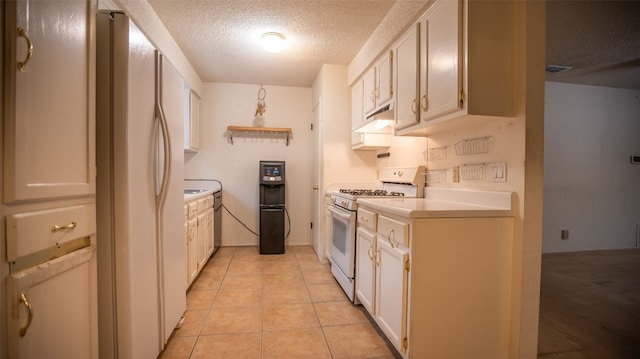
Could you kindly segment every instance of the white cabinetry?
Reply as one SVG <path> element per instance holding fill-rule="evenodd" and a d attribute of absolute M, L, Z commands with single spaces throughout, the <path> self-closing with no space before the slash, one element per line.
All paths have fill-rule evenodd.
<path fill-rule="evenodd" d="M 426 121 L 460 109 L 463 103 L 463 91 L 461 73 L 463 66 L 461 54 L 462 43 L 461 30 L 462 18 L 461 5 L 460 1 L 437 1 L 420 20 L 421 41 L 420 54 L 421 61 L 420 66 L 420 121 Z"/>
<path fill-rule="evenodd" d="M 207 197 L 205 224 L 206 229 L 205 232 L 205 241 L 206 257 L 209 258 L 213 253 L 215 248 L 214 247 L 214 209 L 213 196 Z"/>
<path fill-rule="evenodd" d="M 356 274 L 356 296 L 404 358 L 508 358 L 511 245 L 513 222 L 511 217 L 482 217 L 474 218 L 472 214 L 456 215 L 452 218 L 429 215 L 422 217 L 405 217 L 392 209 L 388 211 L 361 203 L 358 209 L 358 223 Z M 372 232 L 371 227 L 364 224 L 361 218 L 377 218 L 376 231 Z M 373 275 L 373 289 L 369 286 Z"/>
<path fill-rule="evenodd" d="M 396 235 L 394 229 L 388 230 L 389 226 L 383 224 L 390 219 L 363 208 L 358 208 L 358 224 L 356 246 L 356 298 L 372 316 L 378 325 L 400 353 L 406 353 L 407 304 L 408 289 L 407 285 L 408 273 L 408 249 L 399 243 L 405 243 L 404 233 Z"/>
<path fill-rule="evenodd" d="M 353 131 L 365 124 L 366 120 L 364 107 L 366 102 L 368 107 L 367 111 L 371 112 L 376 106 L 392 99 L 393 94 L 391 82 L 392 78 L 391 72 L 392 57 L 383 57 L 365 76 L 354 83 L 351 88 L 352 114 L 351 112 L 352 124 L 352 150 L 374 150 L 391 147 L 392 134 L 388 132 L 382 133 L 365 133 Z M 383 75 L 376 81 L 375 74 Z"/>
<path fill-rule="evenodd" d="M 496 116 L 513 116 L 515 112 L 514 91 L 515 51 L 514 32 L 515 10 L 513 2 L 501 1 L 462 0 L 458 1 L 436 0 L 416 25 L 418 30 L 410 29 L 395 46 L 397 57 L 397 71 L 404 71 L 397 75 L 397 116 L 396 135 L 425 135 L 467 124 L 472 120 L 486 120 Z M 416 89 L 416 84 L 410 80 L 413 67 L 413 32 L 417 32 L 419 61 L 417 97 L 410 97 Z"/>
<path fill-rule="evenodd" d="M 197 250 L 198 272 L 204 265 L 208 257 L 207 253 L 208 249 L 207 241 L 206 214 L 206 207 L 207 199 L 203 198 L 197 201 L 198 208 L 197 221 Z"/>
<path fill-rule="evenodd" d="M 396 78 L 396 94 L 395 113 L 396 123 L 395 128 L 400 129 L 416 123 L 419 117 L 417 100 L 418 94 L 419 56 L 418 54 L 420 33 L 420 24 L 418 23 L 403 35 L 396 44 L 394 48 L 396 56 L 395 66 Z"/>
<path fill-rule="evenodd" d="M 213 218 L 214 214 L 213 203 L 213 195 L 209 195 L 188 202 L 185 204 L 187 215 L 185 225 L 185 240 L 187 252 L 187 287 L 192 283 L 204 266 L 214 250 L 214 223 Z"/>
<path fill-rule="evenodd" d="M 5 71 L 5 99 L 4 148 L 4 201 L 9 202 L 90 195 L 95 193 L 95 60 L 94 25 L 95 9 L 91 1 L 81 0 L 60 2 L 23 0 L 5 3 L 5 38 L 10 40 L 5 43 L 5 67 L 12 71 Z M 27 46 L 32 45 L 32 53 Z"/>
<path fill-rule="evenodd" d="M 364 81 L 360 79 L 354 83 L 354 84 L 351 88 L 351 106 L 352 130 L 356 129 L 362 125 L 364 121 L 364 98 L 363 100 L 364 92 Z"/>
<path fill-rule="evenodd" d="M 188 112 L 185 114 L 184 145 L 185 152 L 197 152 L 199 148 L 199 136 L 200 114 L 200 109 L 201 99 L 197 93 L 191 89 L 187 88 L 186 93 L 188 107 L 187 105 L 184 109 Z"/>
<path fill-rule="evenodd" d="M 2 214 L 6 224 L 0 237 L 6 249 L 5 267 L 9 269 L 0 286 L 6 302 L 2 331 L 7 344 L 0 349 L 0 355 L 12 358 L 98 358 L 98 350 L 95 187 L 95 23 L 96 1 L 68 0 L 63 2 L 19 0 L 4 2 L 0 10 L 4 50 L 2 179 L 3 187 Z"/>
<path fill-rule="evenodd" d="M 198 262 L 197 221 L 197 202 L 194 201 L 188 204 L 188 217 L 186 223 L 186 234 L 187 266 L 187 287 L 191 284 L 198 274 Z"/>
<path fill-rule="evenodd" d="M 392 99 L 393 93 L 393 73 L 392 69 L 393 57 L 393 52 L 390 51 L 379 59 L 374 64 L 363 76 L 364 108 L 364 114 L 367 115 L 374 111 L 374 110 Z"/>
<path fill-rule="evenodd" d="M 360 302 L 369 313 L 374 313 L 374 289 L 375 287 L 374 278 L 376 262 L 376 240 L 375 236 L 376 224 L 376 213 L 359 208 L 358 213 L 358 221 L 356 243 L 356 302 Z"/>
<path fill-rule="evenodd" d="M 375 298 L 375 319 L 379 326 L 399 352 L 404 353 L 406 349 L 407 305 L 408 289 L 407 285 L 408 271 L 408 250 L 402 246 L 391 245 L 391 241 L 378 231 L 376 253 L 377 257 Z"/>

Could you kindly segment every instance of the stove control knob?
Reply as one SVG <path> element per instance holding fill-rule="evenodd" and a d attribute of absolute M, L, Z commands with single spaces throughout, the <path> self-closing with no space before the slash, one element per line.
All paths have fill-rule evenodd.
<path fill-rule="evenodd" d="M 334 197 L 332 197 L 331 200 L 331 202 L 335 204 L 337 201 L 338 200 Z"/>
<path fill-rule="evenodd" d="M 402 177 L 403 173 L 403 171 L 402 170 L 398 170 L 397 173 L 398 177 Z"/>
<path fill-rule="evenodd" d="M 342 206 L 346 207 L 348 204 L 348 202 L 347 201 L 343 201 L 341 202 Z"/>

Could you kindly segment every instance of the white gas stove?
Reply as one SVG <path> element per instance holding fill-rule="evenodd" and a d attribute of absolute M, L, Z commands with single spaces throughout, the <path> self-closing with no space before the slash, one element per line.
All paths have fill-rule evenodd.
<path fill-rule="evenodd" d="M 409 166 L 407 167 L 392 167 L 384 168 L 379 174 L 379 183 L 374 183 L 367 185 L 358 185 L 353 188 L 342 187 L 329 193 L 331 204 L 328 209 L 330 214 L 330 234 L 329 251 L 332 273 L 351 301 L 355 300 L 355 255 L 357 198 L 413 197 L 423 197 L 425 184 L 425 166 Z"/>
<path fill-rule="evenodd" d="M 410 166 L 408 167 L 389 167 L 385 168 L 380 172 L 379 177 L 380 183 L 374 183 L 367 185 L 358 184 L 358 187 L 350 188 L 340 188 L 329 193 L 332 204 L 354 212 L 357 208 L 356 199 L 364 197 L 392 197 L 396 196 L 411 197 L 422 197 L 424 193 L 425 179 L 424 181 L 425 166 Z"/>

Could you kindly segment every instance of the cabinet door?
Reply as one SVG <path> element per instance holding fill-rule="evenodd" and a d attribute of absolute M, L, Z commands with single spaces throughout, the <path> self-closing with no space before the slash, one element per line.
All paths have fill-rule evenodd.
<path fill-rule="evenodd" d="M 97 287 L 95 276 L 96 265 L 95 260 L 95 246 L 91 245 L 29 269 L 15 273 L 7 278 L 7 288 L 9 316 L 7 323 L 7 333 L 9 353 L 9 358 L 98 358 L 97 337 L 97 307 L 95 306 Z"/>
<path fill-rule="evenodd" d="M 367 115 L 372 112 L 375 108 L 376 104 L 376 78 L 375 67 L 371 67 L 365 74 L 363 78 L 363 100 L 364 104 L 363 107 L 365 115 Z"/>
<path fill-rule="evenodd" d="M 375 235 L 362 228 L 357 228 L 356 247 L 356 297 L 370 314 L 374 316 L 374 296 L 375 250 Z"/>
<path fill-rule="evenodd" d="M 352 130 L 354 130 L 361 126 L 364 120 L 363 99 L 364 92 L 363 91 L 363 80 L 359 80 L 351 87 L 351 105 L 352 113 L 351 111 L 352 125 Z"/>
<path fill-rule="evenodd" d="M 213 254 L 214 248 L 214 212 L 213 208 L 208 208 L 206 214 L 206 256 L 205 261 Z"/>
<path fill-rule="evenodd" d="M 197 152 L 199 148 L 199 135 L 200 113 L 200 105 L 201 99 L 192 89 L 188 89 L 188 113 L 186 117 L 186 127 L 184 130 L 185 137 L 184 141 L 185 151 L 190 152 Z"/>
<path fill-rule="evenodd" d="M 391 99 L 393 94 L 393 73 L 392 69 L 393 65 L 393 52 L 392 50 L 388 52 L 387 56 L 383 56 L 376 64 L 376 106 L 383 104 Z"/>
<path fill-rule="evenodd" d="M 188 223 L 188 240 L 187 244 L 188 264 L 188 282 L 190 285 L 198 274 L 198 265 L 197 226 L 197 218 L 191 218 Z"/>
<path fill-rule="evenodd" d="M 95 194 L 95 2 L 86 0 L 45 1 L 33 0 L 7 1 L 5 6 L 6 21 L 5 64 L 7 68 L 4 88 L 6 101 L 4 131 L 5 150 L 4 155 L 4 184 L 5 202 L 80 196 Z"/>
<path fill-rule="evenodd" d="M 186 279 L 185 283 L 186 283 L 185 289 L 189 287 L 190 281 L 190 253 L 189 251 L 190 247 L 190 243 L 189 222 L 187 214 L 187 205 L 185 205 L 184 212 L 185 212 L 184 223 L 184 238 L 186 258 L 185 262 L 186 268 L 185 272 L 186 274 Z"/>
<path fill-rule="evenodd" d="M 207 257 L 207 239 L 206 216 L 206 212 L 198 213 L 197 220 L 197 252 L 198 272 L 203 266 L 206 261 Z"/>
<path fill-rule="evenodd" d="M 462 17 L 460 12 L 461 6 L 459 1 L 445 1 L 439 0 L 428 11 L 421 22 L 423 39 L 422 46 L 421 83 L 420 87 L 421 96 L 420 100 L 421 120 L 425 121 L 457 110 L 461 107 L 460 94 L 462 90 L 461 65 L 461 31 Z"/>
<path fill-rule="evenodd" d="M 408 252 L 400 246 L 393 248 L 385 238 L 377 237 L 377 260 L 375 296 L 375 312 L 374 317 L 379 326 L 387 336 L 396 349 L 402 353 L 406 351 L 406 346 L 403 346 L 406 335 L 407 321 L 407 305 L 408 289 L 407 285 L 408 281 L 408 272 L 405 265 L 408 259 Z"/>
<path fill-rule="evenodd" d="M 419 54 L 420 24 L 418 23 L 415 27 L 411 28 L 397 43 L 395 47 L 395 60 L 396 84 L 395 89 L 396 103 L 395 108 L 396 124 L 395 126 L 396 130 L 401 129 L 416 124 L 419 120 L 418 88 L 419 66 Z"/>

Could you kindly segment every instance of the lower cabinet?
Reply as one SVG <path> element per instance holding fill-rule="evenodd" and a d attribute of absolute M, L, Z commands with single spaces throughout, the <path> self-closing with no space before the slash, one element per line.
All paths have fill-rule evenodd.
<path fill-rule="evenodd" d="M 376 279 L 375 298 L 375 306 L 374 317 L 379 326 L 400 353 L 404 353 L 407 348 L 406 336 L 407 322 L 407 306 L 408 288 L 407 284 L 408 272 L 408 250 L 392 246 L 390 242 L 378 235 L 376 243 L 377 247 L 377 262 L 375 274 Z"/>
<path fill-rule="evenodd" d="M 361 204 L 358 209 L 358 224 L 356 246 L 356 296 L 403 358 L 507 358 L 509 353 L 511 264 L 513 217 L 406 218 L 394 213 L 366 207 Z"/>
<path fill-rule="evenodd" d="M 7 338 L 10 358 L 97 358 L 97 313 L 95 308 L 97 284 L 95 279 L 96 273 L 95 245 L 91 245 L 25 270 L 7 276 L 7 288 L 9 315 L 7 319 Z"/>
<path fill-rule="evenodd" d="M 394 231 L 386 231 L 385 218 L 365 209 L 358 209 L 358 224 L 356 244 L 356 298 L 372 316 L 380 328 L 399 352 L 405 354 L 407 347 L 406 335 L 407 321 L 408 271 L 409 250 L 398 242 Z"/>
<path fill-rule="evenodd" d="M 191 201 L 185 204 L 185 238 L 187 258 L 187 287 L 192 283 L 206 263 L 214 250 L 214 221 L 213 196 L 211 195 L 206 197 Z"/>
<path fill-rule="evenodd" d="M 375 235 L 368 230 L 363 228 L 357 228 L 356 251 L 356 298 L 364 307 L 369 313 L 373 313 L 374 303 L 374 274 L 376 262 L 375 257 Z"/>

